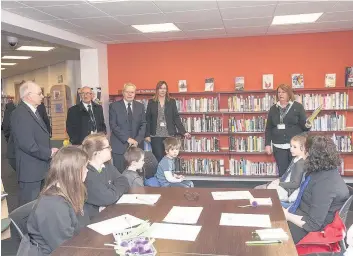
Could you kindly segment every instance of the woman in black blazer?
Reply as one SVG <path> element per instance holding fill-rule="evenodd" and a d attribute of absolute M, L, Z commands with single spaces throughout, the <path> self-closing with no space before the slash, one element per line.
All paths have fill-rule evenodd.
<path fill-rule="evenodd" d="M 149 100 L 146 113 L 146 120 L 147 122 L 145 140 L 150 143 L 151 141 L 152 151 L 156 158 L 158 162 L 164 157 L 165 151 L 163 142 L 166 137 L 173 136 L 180 134 L 184 135 L 186 137 L 190 137 L 190 133 L 187 133 L 181 121 L 177 108 L 175 100 L 169 96 L 168 87 L 167 83 L 164 81 L 158 81 L 156 88 L 156 92 L 153 98 Z"/>

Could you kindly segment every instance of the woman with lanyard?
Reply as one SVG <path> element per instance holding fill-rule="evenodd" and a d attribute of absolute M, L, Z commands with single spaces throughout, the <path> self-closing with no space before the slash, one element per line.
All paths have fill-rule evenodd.
<path fill-rule="evenodd" d="M 292 137 L 310 129 L 311 128 L 311 124 L 307 122 L 305 111 L 303 105 L 298 102 L 294 101 L 294 94 L 291 87 L 282 83 L 277 89 L 277 93 L 276 97 L 278 102 L 270 108 L 267 119 L 265 134 L 265 151 L 269 156 L 273 152 L 279 172 L 279 176 L 283 176 L 292 160 L 292 156 L 290 150 L 290 141 Z"/>
<path fill-rule="evenodd" d="M 164 81 L 158 81 L 156 88 L 156 92 L 153 99 L 149 100 L 146 112 L 146 119 L 147 123 L 145 140 L 150 143 L 151 141 L 152 151 L 156 158 L 158 162 L 164 157 L 165 151 L 163 142 L 166 137 L 173 136 L 181 134 L 188 138 L 191 134 L 187 133 L 181 121 L 177 108 L 175 100 L 169 96 L 168 87 L 167 83 Z"/>

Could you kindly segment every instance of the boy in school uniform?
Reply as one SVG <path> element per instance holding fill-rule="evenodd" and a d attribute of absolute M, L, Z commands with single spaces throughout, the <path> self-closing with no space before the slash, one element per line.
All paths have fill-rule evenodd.
<path fill-rule="evenodd" d="M 186 187 L 184 188 L 194 187 L 193 181 L 185 180 L 184 176 L 175 174 L 175 158 L 178 156 L 181 144 L 177 138 L 171 137 L 167 137 L 164 141 L 165 150 L 166 154 L 159 163 L 157 168 L 156 177 L 160 183 L 161 187 Z"/>
<path fill-rule="evenodd" d="M 132 146 L 125 152 L 124 157 L 128 167 L 127 167 L 123 173 L 123 177 L 124 175 L 128 181 L 131 188 L 138 187 L 143 187 L 144 183 L 143 178 L 139 175 L 138 170 L 141 170 L 144 165 L 144 152 L 142 149 L 135 147 Z"/>

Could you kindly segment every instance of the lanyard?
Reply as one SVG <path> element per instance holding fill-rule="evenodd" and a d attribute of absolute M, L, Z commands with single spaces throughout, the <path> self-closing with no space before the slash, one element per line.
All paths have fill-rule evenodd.
<path fill-rule="evenodd" d="M 283 124 L 283 120 L 291 108 L 293 104 L 294 103 L 290 104 L 289 102 L 290 105 L 287 109 L 282 115 L 280 111 L 280 123 Z"/>

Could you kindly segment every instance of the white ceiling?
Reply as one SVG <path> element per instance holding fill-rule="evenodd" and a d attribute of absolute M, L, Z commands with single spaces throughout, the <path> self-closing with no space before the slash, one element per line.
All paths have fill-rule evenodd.
<path fill-rule="evenodd" d="M 353 30 L 353 1 L 131 1 L 116 1 L 95 3 L 87 1 L 2 1 L 2 9 L 66 30 L 105 43 L 118 43 L 156 41 L 224 37 L 232 37 L 262 35 L 283 34 L 347 30 Z M 306 13 L 325 12 L 316 23 L 310 24 L 270 26 L 274 15 L 284 15 Z M 144 34 L 131 27 L 130 25 L 157 23 L 165 22 L 174 22 L 181 32 L 154 33 Z"/>
<path fill-rule="evenodd" d="M 1 71 L 1 77 L 4 78 L 19 74 L 22 74 L 32 70 L 38 69 L 44 67 L 68 60 L 79 60 L 80 56 L 79 50 L 61 46 L 18 35 L 11 33 L 1 31 L 1 56 L 7 55 L 14 56 L 32 56 L 32 58 L 27 60 L 1 60 L 1 62 L 8 62 L 6 63 L 14 62 L 18 64 L 11 66 L 1 66 L 6 69 Z M 38 52 L 16 51 L 11 48 L 8 43 L 6 37 L 9 35 L 14 36 L 18 38 L 18 46 L 26 45 L 35 46 L 52 46 L 57 47 L 49 52 Z"/>

